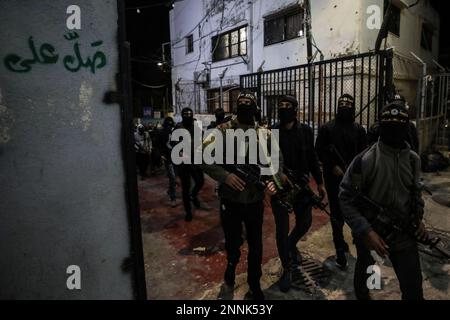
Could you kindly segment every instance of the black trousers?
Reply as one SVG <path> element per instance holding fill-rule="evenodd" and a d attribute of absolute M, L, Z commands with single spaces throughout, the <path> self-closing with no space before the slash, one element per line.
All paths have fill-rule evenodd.
<path fill-rule="evenodd" d="M 289 234 L 289 213 L 274 202 L 272 200 L 272 209 L 274 216 L 276 228 L 276 237 L 277 247 L 281 262 L 284 269 L 290 268 L 291 264 L 291 255 L 295 253 L 296 255 L 297 248 L 297 244 L 300 240 L 310 229 L 312 222 L 312 205 L 305 200 L 300 200 L 294 205 L 295 225 L 291 232 Z"/>
<path fill-rule="evenodd" d="M 393 251 L 388 254 L 399 282 L 403 300 L 423 300 L 422 278 L 420 260 L 417 246 L 412 246 L 399 251 Z M 361 300 L 367 299 L 370 290 L 367 287 L 367 279 L 371 274 L 367 274 L 367 268 L 375 263 L 368 248 L 361 239 L 355 239 L 355 243 L 357 251 L 357 260 L 355 266 L 354 282 L 355 294 L 357 298 Z"/>
<path fill-rule="evenodd" d="M 190 196 L 196 197 L 204 184 L 204 176 L 202 170 L 198 167 L 194 165 L 186 164 L 180 164 L 177 168 L 178 174 L 181 180 L 182 192 L 183 203 L 185 208 L 186 214 L 192 214 L 192 208 L 191 203 Z M 194 185 L 191 191 L 191 176 L 194 181 Z"/>
<path fill-rule="evenodd" d="M 225 247 L 227 254 L 228 263 L 235 265 L 239 262 L 241 253 L 240 248 L 243 243 L 242 232 L 242 225 L 245 225 L 248 247 L 248 275 L 247 279 L 250 289 L 255 288 L 260 288 L 260 279 L 262 274 L 261 267 L 263 250 L 262 239 L 262 229 L 264 208 L 263 201 L 251 204 L 245 204 L 233 202 L 222 198 L 220 205 L 220 210 L 221 222 L 225 237 Z"/>
<path fill-rule="evenodd" d="M 339 203 L 338 195 L 339 193 L 339 186 L 342 180 L 340 177 L 337 177 L 331 173 L 324 173 L 325 186 L 327 193 L 330 209 L 330 213 L 333 218 L 331 221 L 333 240 L 336 251 L 337 250 L 347 249 L 348 247 L 344 239 L 343 229 L 344 225 L 344 219 Z"/>
<path fill-rule="evenodd" d="M 150 161 L 150 157 L 148 154 L 136 152 L 136 163 L 139 173 L 142 176 L 140 177 L 144 177 L 146 176 L 146 172 Z"/>

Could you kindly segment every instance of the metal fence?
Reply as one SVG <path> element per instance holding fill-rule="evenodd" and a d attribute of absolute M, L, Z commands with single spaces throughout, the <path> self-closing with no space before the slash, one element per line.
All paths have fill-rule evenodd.
<path fill-rule="evenodd" d="M 418 128 L 421 134 L 420 139 L 421 151 L 432 149 L 434 145 L 444 146 L 448 145 L 448 120 L 449 116 L 448 111 L 450 106 L 449 102 L 450 96 L 450 73 L 440 73 L 442 74 L 430 75 L 425 75 L 421 80 L 424 85 L 422 90 L 423 92 L 419 105 Z"/>
<path fill-rule="evenodd" d="M 392 84 L 392 51 L 382 51 L 378 53 L 367 53 L 344 57 L 286 68 L 244 75 L 240 76 L 240 86 L 256 93 L 258 104 L 262 110 L 262 116 L 267 118 L 271 125 L 278 120 L 277 109 L 278 100 L 281 96 L 287 94 L 295 96 L 299 102 L 299 112 L 298 116 L 301 121 L 308 124 L 315 130 L 321 125 L 334 118 L 337 110 L 337 103 L 339 96 L 345 93 L 351 94 L 355 98 L 356 112 L 356 121 L 367 128 L 376 121 L 378 113 L 382 106 L 390 84 Z"/>

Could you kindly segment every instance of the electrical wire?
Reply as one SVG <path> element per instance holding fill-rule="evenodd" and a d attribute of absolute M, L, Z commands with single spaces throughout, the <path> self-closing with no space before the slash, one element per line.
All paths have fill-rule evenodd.
<path fill-rule="evenodd" d="M 222 92 L 222 94 L 223 94 L 236 89 L 241 87 L 238 85 L 234 85 L 236 86 L 233 86 L 225 91 Z M 220 99 L 220 94 L 217 96 L 212 98 L 206 99 L 208 101 Z"/>
<path fill-rule="evenodd" d="M 132 79 L 132 81 L 137 83 L 142 86 L 153 89 L 159 89 L 163 88 L 167 86 L 167 84 L 159 85 L 154 86 L 142 83 L 134 79 Z"/>
<path fill-rule="evenodd" d="M 205 20 L 209 17 L 215 8 L 213 6 L 205 15 L 190 31 L 186 33 L 186 35 L 177 40 L 176 40 L 172 42 L 171 40 L 171 46 L 173 46 L 178 43 L 179 43 L 184 40 L 187 36 L 194 32 L 199 25 Z"/>

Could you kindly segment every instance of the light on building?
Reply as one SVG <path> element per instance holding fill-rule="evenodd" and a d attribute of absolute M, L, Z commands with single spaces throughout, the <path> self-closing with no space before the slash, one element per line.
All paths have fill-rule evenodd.
<path fill-rule="evenodd" d="M 161 66 L 162 68 L 163 64 L 162 62 L 158 62 L 157 64 L 160 68 Z"/>
<path fill-rule="evenodd" d="M 139 14 L 141 13 L 141 12 L 139 8 L 137 10 L 138 15 Z"/>

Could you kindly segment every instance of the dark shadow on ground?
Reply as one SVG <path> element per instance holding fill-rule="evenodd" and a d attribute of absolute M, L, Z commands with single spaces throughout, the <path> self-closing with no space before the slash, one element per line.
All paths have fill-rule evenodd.
<path fill-rule="evenodd" d="M 234 298 L 234 288 L 229 287 L 229 286 L 224 283 L 221 286 L 219 293 L 217 297 L 218 300 L 233 300 Z"/>

